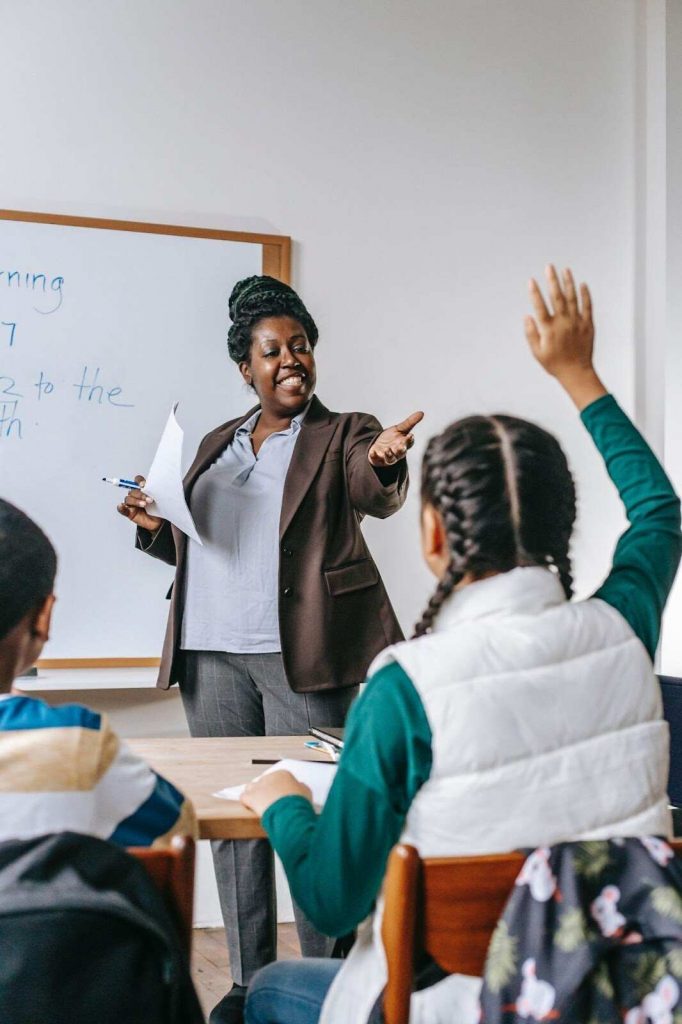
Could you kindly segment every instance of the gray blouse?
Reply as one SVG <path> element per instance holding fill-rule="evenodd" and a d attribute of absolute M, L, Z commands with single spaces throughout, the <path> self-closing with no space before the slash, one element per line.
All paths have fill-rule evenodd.
<path fill-rule="evenodd" d="M 270 653 L 281 651 L 278 618 L 279 526 L 285 480 L 296 441 L 309 406 L 305 407 L 286 430 L 272 434 L 264 441 L 256 458 L 250 438 L 260 414 L 260 409 L 237 429 L 232 442 L 215 462 L 198 479 L 191 494 L 190 508 L 203 545 L 188 540 L 187 568 L 180 648 L 187 650 L 213 650 L 234 653 Z"/>

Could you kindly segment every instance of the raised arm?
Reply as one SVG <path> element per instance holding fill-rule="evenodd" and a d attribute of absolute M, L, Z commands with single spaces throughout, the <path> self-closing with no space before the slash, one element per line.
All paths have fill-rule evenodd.
<path fill-rule="evenodd" d="M 644 439 L 610 394 L 584 409 L 581 417 L 603 458 L 608 472 L 621 497 L 630 526 L 619 539 L 609 574 L 594 596 L 617 608 L 643 642 L 653 660 L 659 640 L 662 614 L 678 568 L 682 546 L 680 527 L 680 502 L 664 470 Z"/>
<path fill-rule="evenodd" d="M 533 354 L 545 371 L 556 378 L 580 411 L 607 392 L 593 366 L 594 331 L 591 298 L 587 284 L 581 284 L 579 301 L 571 271 L 566 269 L 563 276 L 563 289 L 554 266 L 548 266 L 546 272 L 551 302 L 548 306 L 536 281 L 531 279 L 529 289 L 535 317 L 527 316 L 525 320 L 526 336 Z"/>
<path fill-rule="evenodd" d="M 590 296 L 586 285 L 582 285 L 579 303 L 570 270 L 564 272 L 562 286 L 553 267 L 548 267 L 547 274 L 552 309 L 547 306 L 536 281 L 530 283 L 531 299 L 536 317 L 526 319 L 526 335 L 534 355 L 547 371 L 556 378 L 574 402 L 604 461 L 607 470 L 623 502 L 630 526 L 618 541 L 610 574 L 594 596 L 610 604 L 620 612 L 644 644 L 653 660 L 659 638 L 662 613 L 676 574 L 682 548 L 680 528 L 680 502 L 663 468 L 644 439 L 602 384 L 592 365 L 594 334 Z"/>

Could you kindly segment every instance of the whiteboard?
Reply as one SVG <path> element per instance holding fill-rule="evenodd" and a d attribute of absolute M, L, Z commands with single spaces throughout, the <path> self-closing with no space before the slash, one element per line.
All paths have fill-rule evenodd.
<path fill-rule="evenodd" d="M 228 296 L 238 278 L 267 271 L 286 278 L 289 239 L 124 223 L 53 218 L 17 221 L 6 211 L 0 215 L 0 495 L 25 510 L 46 531 L 58 551 L 59 563 L 53 631 L 45 657 L 73 662 L 80 659 L 140 660 L 159 656 L 167 612 L 166 594 L 173 570 L 134 549 L 134 529 L 114 508 L 126 493 L 100 481 L 103 476 L 124 477 L 146 472 L 173 402 L 179 401 L 178 418 L 185 431 L 184 467 L 188 465 L 202 436 L 220 423 L 244 412 L 254 401 L 227 353 Z M 272 257 L 282 254 L 278 269 Z"/>

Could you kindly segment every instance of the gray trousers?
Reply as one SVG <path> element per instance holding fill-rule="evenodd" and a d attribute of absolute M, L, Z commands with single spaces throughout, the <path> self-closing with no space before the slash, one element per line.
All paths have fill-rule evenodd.
<path fill-rule="evenodd" d="M 191 734 L 195 737 L 305 735 L 310 726 L 342 726 L 357 688 L 298 695 L 289 688 L 280 653 L 246 655 L 217 652 L 184 651 L 185 669 L 181 695 Z M 267 840 L 216 841 L 211 843 L 216 876 L 229 953 L 231 973 L 235 984 L 246 985 L 259 968 L 276 959 L 277 941 L 273 850 Z M 319 957 L 331 954 L 333 942 L 315 929 L 294 903 L 295 918 L 303 955 Z"/>

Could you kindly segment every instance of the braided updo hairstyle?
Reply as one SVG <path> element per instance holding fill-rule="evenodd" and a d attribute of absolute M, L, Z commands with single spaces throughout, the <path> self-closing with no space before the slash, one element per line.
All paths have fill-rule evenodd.
<path fill-rule="evenodd" d="M 433 505 L 443 519 L 451 560 L 413 633 L 416 638 L 430 631 L 441 606 L 466 573 L 479 579 L 489 572 L 506 572 L 518 566 L 545 566 L 557 573 L 567 598 L 573 594 L 569 545 L 576 512 L 575 486 L 563 451 L 556 438 L 535 424 L 510 416 L 471 416 L 454 423 L 430 440 L 422 463 L 421 501 Z"/>
<path fill-rule="evenodd" d="M 314 321 L 299 296 L 291 287 L 272 277 L 264 275 L 249 277 L 241 280 L 233 288 L 229 301 L 229 313 L 232 323 L 228 332 L 228 351 L 231 359 L 237 363 L 249 362 L 252 341 L 251 332 L 256 323 L 265 317 L 288 316 L 298 321 L 303 327 L 311 346 L 314 347 L 318 339 L 318 331 Z"/>

